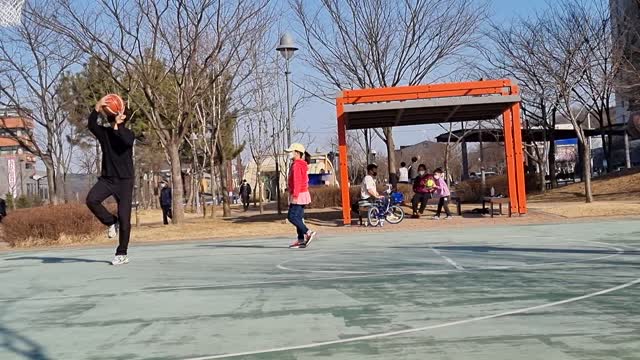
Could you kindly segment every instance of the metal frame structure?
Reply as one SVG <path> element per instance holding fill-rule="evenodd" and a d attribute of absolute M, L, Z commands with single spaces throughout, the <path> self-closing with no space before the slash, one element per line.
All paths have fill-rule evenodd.
<path fill-rule="evenodd" d="M 336 100 L 340 169 L 343 220 L 345 225 L 351 225 L 351 213 L 349 188 L 346 134 L 347 130 L 454 122 L 485 120 L 494 119 L 502 115 L 506 160 L 512 213 L 523 215 L 527 213 L 522 136 L 520 113 L 520 99 L 519 88 L 508 79 L 468 82 L 351 90 L 342 91 Z"/>

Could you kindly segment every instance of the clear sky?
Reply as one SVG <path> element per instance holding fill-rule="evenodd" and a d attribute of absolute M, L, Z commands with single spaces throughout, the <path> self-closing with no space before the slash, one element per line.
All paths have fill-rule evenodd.
<path fill-rule="evenodd" d="M 328 151 L 332 139 L 336 140 L 336 130 L 335 107 L 324 101 L 315 99 L 309 101 L 295 113 L 294 126 L 299 129 L 308 129 L 314 140 L 310 148 L 311 151 Z M 514 17 L 532 12 L 545 7 L 547 3 L 545 0 L 488 0 L 492 11 L 492 20 L 498 22 L 511 22 Z M 438 126 L 419 126 L 417 127 L 404 127 L 396 128 L 394 132 L 396 146 L 413 144 L 427 139 L 431 140 L 438 134 L 445 132 Z M 299 81 L 301 77 L 304 78 L 304 74 L 310 72 L 300 63 L 294 65 L 292 77 Z M 384 146 L 379 140 L 375 147 L 378 151 L 383 151 Z"/>

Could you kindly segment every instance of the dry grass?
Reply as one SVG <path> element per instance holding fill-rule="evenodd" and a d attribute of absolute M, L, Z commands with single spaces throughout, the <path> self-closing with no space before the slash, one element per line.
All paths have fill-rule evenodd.
<path fill-rule="evenodd" d="M 566 218 L 599 217 L 622 216 L 633 216 L 640 215 L 640 201 L 631 202 L 615 201 L 599 201 L 589 204 L 581 202 L 572 202 L 532 203 L 528 206 L 531 210 L 540 211 L 549 214 Z"/>
<path fill-rule="evenodd" d="M 596 201 L 640 201 L 640 170 L 631 170 L 626 172 L 621 172 L 610 175 L 597 178 L 592 181 L 592 190 Z M 530 197 L 530 202 L 579 202 L 584 201 L 584 183 L 576 183 L 548 191 L 543 194 L 534 195 Z"/>

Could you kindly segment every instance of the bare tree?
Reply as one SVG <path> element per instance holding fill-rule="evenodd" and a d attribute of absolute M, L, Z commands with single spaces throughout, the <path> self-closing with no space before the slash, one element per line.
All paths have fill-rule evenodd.
<path fill-rule="evenodd" d="M 461 55 L 473 41 L 476 30 L 485 17 L 485 7 L 474 0 L 406 0 L 398 1 L 376 0 L 320 0 L 318 5 L 301 0 L 293 0 L 294 10 L 298 21 L 302 27 L 301 35 L 305 43 L 308 63 L 317 71 L 316 84 L 320 93 L 335 93 L 335 89 L 390 87 L 404 84 L 414 85 L 433 80 L 435 72 L 443 65 Z M 387 146 L 391 182 L 396 180 L 395 144 L 391 127 L 383 129 L 381 137 Z"/>
<path fill-rule="evenodd" d="M 44 19 L 50 27 L 61 34 L 88 55 L 100 60 L 106 74 L 110 74 L 125 93 L 140 92 L 142 96 L 130 96 L 129 100 L 133 101 L 150 123 L 162 145 L 171 164 L 173 192 L 173 223 L 181 223 L 184 217 L 180 154 L 180 148 L 195 116 L 195 109 L 199 99 L 210 91 L 213 81 L 224 74 L 232 73 L 244 60 L 246 52 L 254 40 L 253 35 L 264 27 L 268 18 L 267 0 L 254 1 L 248 0 L 220 1 L 210 0 L 163 0 L 159 1 L 141 0 L 118 2 L 107 0 L 96 1 L 93 6 L 87 6 L 85 2 L 69 0 L 57 0 L 52 2 L 59 12 L 55 17 Z M 216 73 L 209 77 L 213 68 Z"/>
<path fill-rule="evenodd" d="M 555 85 L 536 56 L 544 46 L 537 27 L 532 25 L 525 17 L 506 25 L 492 24 L 485 34 L 491 41 L 480 50 L 490 67 L 484 70 L 486 74 L 495 74 L 499 77 L 511 77 L 517 80 L 521 88 L 523 116 L 523 127 L 525 131 L 542 130 L 542 137 L 543 147 L 531 141 L 524 147 L 529 159 L 538 164 L 540 178 L 539 183 L 541 192 L 545 192 L 545 170 L 548 165 L 552 186 L 555 186 L 555 133 L 556 119 L 554 110 L 557 106 L 558 96 Z"/>
<path fill-rule="evenodd" d="M 611 171 L 614 164 L 612 156 L 613 140 L 612 128 L 613 122 L 611 111 L 614 89 L 623 60 L 619 53 L 620 49 L 616 45 L 616 35 L 613 31 L 608 3 L 596 2 L 585 10 L 585 19 L 584 23 L 586 35 L 589 40 L 583 48 L 580 61 L 585 65 L 584 76 L 575 93 L 578 101 L 598 123 L 601 134 L 603 148 L 607 164 L 606 168 L 607 172 Z"/>
<path fill-rule="evenodd" d="M 71 46 L 59 35 L 44 27 L 40 21 L 41 17 L 51 16 L 53 7 L 49 4 L 34 2 L 27 2 L 24 8 L 22 22 L 17 26 L 0 30 L 0 92 L 2 96 L 0 106 L 16 109 L 22 118 L 35 126 L 34 131 L 30 131 L 23 135 L 15 133 L 11 128 L 6 128 L 20 145 L 42 160 L 46 169 L 51 203 L 58 203 L 65 200 L 65 178 L 71 167 L 74 143 L 67 140 L 76 136 L 73 129 L 67 122 L 62 100 L 56 95 L 65 72 L 70 70 L 79 58 L 79 52 Z"/>
<path fill-rule="evenodd" d="M 586 117 L 583 113 L 585 109 L 580 104 L 580 98 L 584 98 L 580 84 L 584 81 L 588 69 L 592 66 L 591 61 L 585 61 L 584 53 L 589 51 L 590 47 L 591 24 L 593 19 L 593 15 L 586 4 L 580 0 L 574 0 L 553 5 L 544 13 L 537 14 L 534 19 L 523 21 L 537 36 L 533 39 L 540 44 L 532 59 L 552 82 L 558 94 L 558 110 L 560 114 L 571 122 L 581 146 L 582 175 L 585 186 L 585 198 L 588 203 L 593 201 L 591 185 L 591 160 L 590 147 L 584 129 Z"/>

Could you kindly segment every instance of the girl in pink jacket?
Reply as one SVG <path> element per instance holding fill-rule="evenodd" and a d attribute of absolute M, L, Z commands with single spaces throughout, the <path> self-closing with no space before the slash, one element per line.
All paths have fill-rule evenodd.
<path fill-rule="evenodd" d="M 289 207 L 288 218 L 289 222 L 295 226 L 297 231 L 297 240 L 288 247 L 293 248 L 304 248 L 309 245 L 316 235 L 316 232 L 309 230 L 304 223 L 304 210 L 305 206 L 311 203 L 311 197 L 309 191 L 308 167 L 307 163 L 304 159 L 305 153 L 305 149 L 302 144 L 294 143 L 285 151 L 289 153 L 292 163 L 289 172 L 288 178 L 289 200 Z"/>
<path fill-rule="evenodd" d="M 436 214 L 433 219 L 436 220 L 440 220 L 440 215 L 443 208 L 444 208 L 446 215 L 446 221 L 452 218 L 448 205 L 448 201 L 450 196 L 450 191 L 448 186 L 444 178 L 444 174 L 443 169 L 439 168 L 434 171 L 433 176 L 436 182 L 436 192 L 440 197 Z"/>

